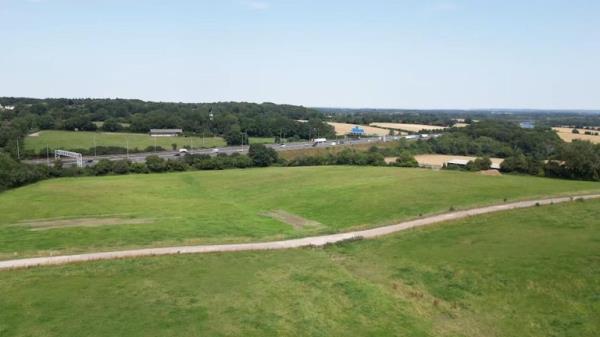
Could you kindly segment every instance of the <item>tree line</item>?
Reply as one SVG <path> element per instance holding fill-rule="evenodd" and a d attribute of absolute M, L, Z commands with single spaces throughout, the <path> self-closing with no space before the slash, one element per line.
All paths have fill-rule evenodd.
<path fill-rule="evenodd" d="M 265 103 L 260 104 L 240 102 L 196 103 L 173 103 L 155 102 L 127 99 L 48 99 L 14 98 L 3 97 L 0 104 L 15 106 L 12 110 L 0 109 L 0 147 L 12 155 L 16 155 L 18 141 L 22 141 L 27 133 L 34 130 L 67 130 L 94 131 L 99 130 L 111 132 L 122 131 L 146 133 L 153 128 L 181 128 L 186 135 L 224 136 L 230 145 L 240 145 L 244 137 L 266 137 L 306 139 L 317 133 L 326 137 L 334 136 L 334 129 L 323 121 L 324 115 L 316 110 L 300 106 Z"/>
<path fill-rule="evenodd" d="M 475 123 L 463 128 L 453 128 L 441 136 L 427 141 L 419 141 L 410 145 L 402 143 L 412 154 L 429 153 L 460 155 L 468 155 L 480 157 L 499 157 L 505 159 L 501 166 L 501 171 L 559 178 L 600 181 L 600 144 L 577 140 L 570 143 L 563 142 L 551 128 L 538 126 L 532 129 L 520 128 L 517 123 L 499 120 L 486 120 Z"/>
<path fill-rule="evenodd" d="M 266 167 L 275 165 L 280 166 L 350 165 L 360 165 L 383 166 L 388 165 L 384 159 L 384 154 L 390 154 L 389 150 L 372 147 L 367 151 L 359 151 L 352 149 L 345 149 L 338 153 L 331 153 L 321 156 L 306 156 L 287 161 L 279 157 L 277 151 L 262 144 L 251 144 L 247 155 L 236 153 L 229 155 L 223 153 L 212 156 L 205 154 L 187 154 L 181 158 L 165 159 L 155 155 L 148 156 L 144 163 L 131 162 L 125 159 L 113 161 L 101 159 L 93 166 L 82 168 L 64 165 L 60 160 L 54 161 L 52 166 L 21 163 L 6 154 L 0 153 L 0 191 L 32 183 L 46 179 L 60 177 L 93 176 L 176 172 L 195 170 L 219 170 L 237 168 Z M 392 166 L 417 167 L 417 162 L 406 151 L 396 162 L 388 164 Z"/>

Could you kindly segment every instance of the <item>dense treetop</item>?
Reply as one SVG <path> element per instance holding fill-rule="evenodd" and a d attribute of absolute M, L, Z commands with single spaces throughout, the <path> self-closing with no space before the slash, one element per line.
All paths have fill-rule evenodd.
<path fill-rule="evenodd" d="M 56 129 L 61 130 L 80 130 L 93 131 L 100 128 L 104 131 L 127 131 L 144 133 L 153 128 L 182 128 L 186 134 L 225 135 L 233 141 L 241 139 L 240 134 L 259 137 L 280 137 L 307 139 L 318 130 L 319 134 L 327 136 L 333 135 L 333 128 L 322 122 L 323 114 L 315 110 L 300 106 L 265 103 L 260 104 L 240 102 L 196 103 L 174 103 L 152 102 L 129 99 L 50 99 L 8 98 L 0 98 L 0 103 L 4 106 L 14 106 L 14 109 L 0 109 L 0 116 L 0 147 L 16 148 L 12 142 L 32 130 Z M 309 122 L 298 122 L 303 119 Z"/>

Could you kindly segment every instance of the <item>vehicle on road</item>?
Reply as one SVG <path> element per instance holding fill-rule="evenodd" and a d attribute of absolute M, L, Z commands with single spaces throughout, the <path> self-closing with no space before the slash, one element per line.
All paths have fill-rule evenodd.
<path fill-rule="evenodd" d="M 328 140 L 325 138 L 315 138 L 313 141 L 313 142 L 312 146 L 315 147 L 319 144 L 322 143 L 324 143 Z"/>

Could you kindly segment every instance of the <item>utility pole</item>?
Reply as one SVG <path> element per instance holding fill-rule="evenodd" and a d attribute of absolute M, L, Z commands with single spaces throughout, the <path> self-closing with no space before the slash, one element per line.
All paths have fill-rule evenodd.
<path fill-rule="evenodd" d="M 19 143 L 19 139 L 18 136 L 16 140 L 17 148 L 17 156 L 20 161 L 20 150 Z"/>
<path fill-rule="evenodd" d="M 95 133 L 93 137 L 94 149 L 94 157 L 96 160 L 97 155 L 96 142 L 96 137 Z"/>

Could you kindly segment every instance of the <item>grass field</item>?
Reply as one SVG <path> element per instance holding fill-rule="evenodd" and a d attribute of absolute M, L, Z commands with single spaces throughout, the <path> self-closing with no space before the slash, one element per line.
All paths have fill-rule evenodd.
<path fill-rule="evenodd" d="M 539 207 L 481 216 L 397 234 L 376 240 L 350 242 L 319 249 L 159 257 L 108 261 L 0 272 L 0 336 L 365 336 L 437 336 L 594 337 L 600 335 L 600 282 L 600 200 Z"/>
<path fill-rule="evenodd" d="M 106 250 L 130 247 L 266 240 L 295 237 L 389 224 L 397 221 L 437 212 L 447 212 L 452 206 L 457 209 L 520 199 L 585 191 L 600 191 L 600 183 L 571 181 L 518 176 L 488 177 L 470 173 L 384 167 L 313 167 L 281 168 L 273 167 L 260 169 L 192 172 L 163 174 L 55 179 L 4 192 L 0 196 L 0 259 L 74 252 Z M 310 225 L 298 227 L 290 215 L 306 220 Z M 279 219 L 268 214 L 279 214 Z M 282 219 L 290 218 L 290 222 L 285 223 Z"/>
<path fill-rule="evenodd" d="M 48 130 L 39 132 L 32 136 L 28 136 L 25 141 L 25 145 L 26 149 L 34 150 L 37 154 L 40 150 L 45 150 L 47 145 L 52 149 L 88 149 L 94 147 L 94 138 L 97 146 L 113 146 L 126 147 L 128 142 L 130 150 L 135 148 L 142 150 L 150 146 L 154 146 L 156 140 L 156 145 L 168 150 L 171 150 L 171 144 L 175 143 L 180 147 L 191 147 L 196 148 L 207 147 L 220 147 L 225 146 L 225 141 L 219 137 L 152 137 L 146 134 L 132 133 L 116 133 L 75 131 L 64 131 Z M 250 143 L 273 143 L 274 139 L 270 138 L 250 137 Z"/>

